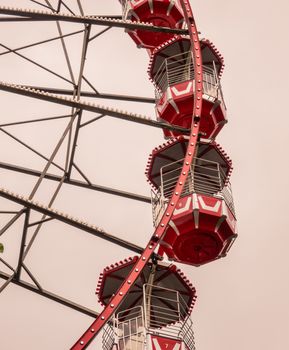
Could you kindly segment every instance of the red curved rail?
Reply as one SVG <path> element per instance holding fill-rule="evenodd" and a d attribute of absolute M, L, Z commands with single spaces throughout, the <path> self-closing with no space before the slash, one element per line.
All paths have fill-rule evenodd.
<path fill-rule="evenodd" d="M 143 252 L 135 264 L 132 270 L 115 295 L 107 306 L 103 310 L 98 317 L 70 349 L 73 350 L 81 350 L 86 348 L 91 342 L 110 318 L 114 314 L 145 266 L 151 257 L 159 242 L 163 237 L 167 228 L 182 192 L 195 154 L 199 130 L 202 105 L 203 86 L 202 81 L 203 72 L 202 67 L 202 59 L 199 39 L 198 34 L 189 0 L 181 0 L 184 16 L 188 27 L 190 38 L 192 43 L 191 48 L 194 62 L 197 72 L 194 82 L 194 92 L 195 96 L 192 117 L 193 115 L 189 141 L 181 172 L 173 193 L 166 210 L 159 224 Z"/>

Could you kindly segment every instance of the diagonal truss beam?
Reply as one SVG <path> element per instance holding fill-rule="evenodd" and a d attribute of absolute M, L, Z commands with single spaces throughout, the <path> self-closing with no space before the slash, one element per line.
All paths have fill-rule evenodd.
<path fill-rule="evenodd" d="M 85 97 L 97 98 L 104 99 L 119 100 L 133 102 L 151 103 L 155 104 L 155 98 L 136 96 L 122 95 L 116 94 L 100 93 L 85 91 L 81 91 L 80 96 Z M 39 90 L 53 94 L 57 94 L 64 95 L 73 96 L 73 90 L 69 89 L 61 89 L 44 87 L 32 86 L 24 86 L 27 88 L 32 89 Z"/>
<path fill-rule="evenodd" d="M 140 254 L 143 252 L 143 248 L 106 232 L 102 229 L 83 221 L 68 215 L 50 207 L 41 204 L 33 200 L 7 190 L 3 188 L 0 188 L 0 196 L 7 199 L 17 203 L 21 205 L 39 212 L 45 215 L 56 219 L 86 232 L 122 247 Z"/>
<path fill-rule="evenodd" d="M 155 32 L 161 32 L 179 34 L 188 34 L 188 30 L 178 29 L 174 29 L 167 27 L 161 27 L 155 26 L 149 23 L 135 22 L 113 18 L 106 17 L 92 16 L 80 16 L 68 14 L 54 13 L 43 11 L 14 8 L 0 6 L 0 14 L 11 15 L 29 18 L 32 20 L 47 21 L 63 21 L 84 24 L 97 25 L 115 27 L 124 28 L 133 30 L 136 29 L 140 29 Z"/>
<path fill-rule="evenodd" d="M 4 82 L 0 82 L 0 90 L 14 93 L 50 102 L 88 111 L 106 115 L 108 116 L 142 124 L 147 125 L 158 128 L 171 130 L 180 132 L 184 134 L 189 134 L 189 130 L 185 128 L 180 127 L 163 122 L 156 121 L 148 117 L 134 113 L 124 112 L 120 110 L 113 108 L 97 105 L 87 102 L 69 98 L 47 93 L 43 91 L 28 88 L 21 85 L 10 84 Z"/>
<path fill-rule="evenodd" d="M 136 200 L 147 203 L 151 203 L 151 198 L 146 196 L 141 195 L 112 188 L 95 184 L 83 182 L 78 180 L 70 179 L 64 179 L 64 183 L 75 186 L 84 188 L 109 194 L 114 195 L 120 196 L 126 198 Z M 21 173 L 38 177 L 41 175 L 41 171 L 14 165 L 8 163 L 0 162 L 0 168 Z M 46 173 L 43 177 L 50 180 L 59 182 L 62 178 L 62 176 Z"/>

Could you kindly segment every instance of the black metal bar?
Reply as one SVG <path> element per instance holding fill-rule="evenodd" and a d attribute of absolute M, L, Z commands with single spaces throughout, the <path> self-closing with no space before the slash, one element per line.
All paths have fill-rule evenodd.
<path fill-rule="evenodd" d="M 106 32 L 112 28 L 113 27 L 108 27 L 106 28 L 93 36 L 89 39 L 89 42 L 95 39 Z"/>
<path fill-rule="evenodd" d="M 0 21 L 1 23 L 4 22 L 29 22 L 27 21 L 31 22 L 36 21 L 38 20 L 28 17 L 0 17 Z"/>
<path fill-rule="evenodd" d="M 125 28 L 133 30 L 137 29 L 141 29 L 146 31 L 170 33 L 184 35 L 188 34 L 188 30 L 182 29 L 176 29 L 165 27 L 155 26 L 149 23 L 141 23 L 129 21 L 125 21 L 116 19 L 108 18 L 93 16 L 75 16 L 64 14 L 44 12 L 46 13 L 36 12 L 29 10 L 12 8 L 0 7 L 0 13 L 8 15 L 14 15 L 19 16 L 30 17 L 35 20 L 44 21 L 62 21 L 78 23 L 94 25 L 108 26 L 121 28 Z"/>
<path fill-rule="evenodd" d="M 103 239 L 122 247 L 140 254 L 143 250 L 143 248 L 139 246 L 117 237 L 102 230 L 94 226 L 64 214 L 59 212 L 56 210 L 41 205 L 35 202 L 30 199 L 23 197 L 1 188 L 0 191 L 0 196 L 10 200 L 26 207 L 34 210 L 39 212 L 43 214 L 54 218 L 67 224 L 82 230 Z"/>
<path fill-rule="evenodd" d="M 25 209 L 21 209 L 20 211 L 16 213 L 16 215 L 12 217 L 9 221 L 0 231 L 0 236 L 4 234 L 17 220 L 25 211 Z"/>
<path fill-rule="evenodd" d="M 25 262 L 22 262 L 22 266 L 25 271 L 37 287 L 39 290 L 43 290 L 43 289 L 39 283 L 28 268 L 24 263 Z"/>
<path fill-rule="evenodd" d="M 75 14 L 62 0 L 61 2 L 66 9 L 72 14 L 75 15 Z M 59 12 L 57 9 L 57 14 Z"/>
<path fill-rule="evenodd" d="M 81 30 L 77 31 L 63 35 L 62 35 L 52 38 L 44 40 L 31 44 L 27 45 L 14 49 L 8 50 L 4 52 L 0 53 L 0 56 L 10 53 L 12 53 L 25 49 L 39 45 L 43 44 L 60 39 L 64 39 L 63 38 L 78 34 L 83 32 L 85 30 Z"/>
<path fill-rule="evenodd" d="M 0 46 L 4 47 L 7 51 L 8 50 L 18 56 L 44 70 L 48 72 L 53 75 L 54 75 L 63 80 L 73 85 L 73 82 L 57 73 L 33 60 L 17 52 L 13 52 L 13 49 L 11 49 L 5 45 L 1 43 L 0 42 Z"/>
<path fill-rule="evenodd" d="M 96 191 L 102 192 L 107 194 L 120 196 L 126 198 L 136 200 L 147 203 L 151 203 L 151 198 L 146 196 L 141 195 L 116 189 L 109 187 L 99 185 L 95 184 L 90 184 L 78 180 L 70 179 L 64 179 L 64 183 L 74 186 L 85 188 Z M 38 177 L 41 175 L 41 171 L 14 165 L 8 163 L 0 162 L 0 168 L 25 174 Z M 48 173 L 43 177 L 50 180 L 59 182 L 61 180 L 61 176 L 56 175 Z"/>
<path fill-rule="evenodd" d="M 42 296 L 59 303 L 65 306 L 77 311 L 94 318 L 98 316 L 98 313 L 85 307 L 57 295 L 48 291 L 43 289 L 41 290 L 37 288 L 33 285 L 25 281 L 12 279 L 11 283 L 13 283 L 17 285 L 35 293 Z M 11 276 L 5 273 L 0 271 L 0 278 L 5 279 L 3 280 L 8 280 Z"/>
<path fill-rule="evenodd" d="M 12 271 L 15 272 L 14 268 L 7 262 L 3 259 L 0 257 L 0 261 L 7 267 Z"/>
<path fill-rule="evenodd" d="M 161 122 L 157 121 L 145 116 L 138 115 L 134 113 L 126 113 L 113 108 L 100 106 L 77 100 L 65 98 L 40 91 L 36 90 L 29 89 L 19 85 L 14 85 L 0 82 L 0 90 L 2 90 L 46 101 L 89 111 L 110 116 L 116 118 L 158 128 L 171 130 L 180 132 L 183 134 L 189 134 L 190 130 L 185 128 L 174 125 L 169 124 L 165 122 Z"/>
<path fill-rule="evenodd" d="M 75 163 L 72 164 L 73 166 L 79 173 L 89 185 L 92 185 L 89 179 L 88 178 L 80 169 Z"/>
<path fill-rule="evenodd" d="M 42 224 L 46 222 L 48 222 L 54 219 L 50 217 L 48 218 L 34 222 L 29 224 L 28 227 L 32 227 L 37 225 Z"/>
<path fill-rule="evenodd" d="M 102 115 L 98 116 L 94 118 L 93 118 L 90 120 L 81 124 L 79 127 L 81 128 L 90 124 L 98 120 L 103 118 L 105 115 Z"/>
<path fill-rule="evenodd" d="M 80 96 L 85 97 L 87 97 L 105 99 L 119 100 L 133 102 L 151 103 L 155 104 L 155 98 L 144 97 L 134 96 L 122 95 L 114 94 L 100 93 L 96 90 L 93 90 L 96 92 L 82 91 Z M 53 88 L 34 86 L 28 86 L 24 85 L 24 87 L 32 89 L 39 90 L 46 92 L 48 92 L 54 94 L 73 96 L 74 92 L 74 90 Z M 86 82 L 87 82 L 87 78 L 83 77 Z"/>
<path fill-rule="evenodd" d="M 50 10 L 51 8 L 50 7 L 39 2 L 35 0 L 29 0 L 32 2 L 37 4 Z"/>
<path fill-rule="evenodd" d="M 0 131 L 1 131 L 6 134 L 13 139 L 36 154 L 42 158 L 48 161 L 48 158 L 43 155 L 39 152 L 37 151 L 33 148 L 22 141 L 10 133 L 5 130 L 1 128 L 0 127 Z M 63 171 L 64 171 L 64 169 L 58 165 L 56 163 L 52 162 L 53 165 L 59 169 Z"/>
<path fill-rule="evenodd" d="M 23 256 L 25 248 L 27 233 L 28 233 L 28 229 L 30 214 L 30 209 L 26 209 L 25 214 L 25 218 L 23 228 L 22 238 L 21 241 L 19 254 L 17 266 L 15 274 L 15 279 L 19 280 L 21 275 L 21 269 L 23 260 Z"/>
<path fill-rule="evenodd" d="M 69 161 L 69 163 L 67 171 L 67 176 L 70 180 L 72 168 L 74 160 L 74 158 L 76 150 L 79 133 L 81 121 L 82 113 L 82 109 L 78 114 L 77 119 L 75 131 L 74 138 L 72 146 L 71 153 Z"/>
<path fill-rule="evenodd" d="M 19 212 L 17 211 L 0 211 L 0 214 L 16 214 Z"/>
<path fill-rule="evenodd" d="M 61 119 L 71 117 L 71 115 L 64 115 L 62 116 L 50 117 L 42 118 L 31 120 L 27 120 L 18 122 L 14 122 L 10 123 L 0 124 L 0 128 L 10 126 L 20 125 L 29 123 L 33 123 L 38 122 L 47 121 Z"/>

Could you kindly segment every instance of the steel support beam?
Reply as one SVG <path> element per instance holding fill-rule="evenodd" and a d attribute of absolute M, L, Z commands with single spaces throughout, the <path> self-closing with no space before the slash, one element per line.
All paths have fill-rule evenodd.
<path fill-rule="evenodd" d="M 136 200 L 147 203 L 151 203 L 151 198 L 146 196 L 141 195 L 112 188 L 95 184 L 91 184 L 77 180 L 65 178 L 64 183 L 75 186 L 84 188 L 109 194 L 124 197 L 124 198 Z M 2 162 L 0 162 L 0 168 L 25 174 L 38 177 L 41 175 L 41 171 L 36 170 L 28 168 L 18 166 Z M 45 178 L 50 180 L 60 182 L 63 176 L 53 175 L 55 174 L 46 173 L 44 177 Z"/>
<path fill-rule="evenodd" d="M 178 29 L 174 29 L 167 27 L 163 27 L 155 26 L 149 23 L 145 23 L 128 21 L 124 21 L 124 20 L 106 17 L 92 16 L 81 16 L 65 14 L 58 13 L 54 13 L 42 11 L 13 8 L 4 7 L 0 6 L 0 14 L 11 15 L 29 18 L 34 21 L 36 20 L 43 21 L 63 21 L 84 24 L 97 25 L 115 27 L 124 28 L 133 30 L 138 29 L 155 32 L 159 32 L 172 33 L 182 35 L 188 34 L 188 30 Z"/>
<path fill-rule="evenodd" d="M 179 132 L 183 134 L 189 134 L 189 129 L 184 128 L 166 123 L 157 121 L 145 116 L 132 113 L 124 112 L 114 108 L 106 107 L 89 103 L 89 102 L 80 101 L 75 99 L 71 99 L 47 93 L 39 90 L 35 90 L 27 88 L 23 86 L 0 82 L 0 90 L 18 94 L 54 103 L 88 111 L 106 115 L 112 117 L 124 120 L 154 127 L 158 128 L 171 130 Z"/>
<path fill-rule="evenodd" d="M 141 255 L 143 248 L 139 246 L 122 239 L 110 234 L 99 228 L 86 222 L 70 216 L 64 213 L 58 211 L 52 208 L 42 205 L 37 202 L 14 193 L 0 187 L 0 196 L 7 199 L 17 203 L 21 205 L 39 212 L 45 215 L 56 219 L 98 237 L 122 247 L 135 252 Z"/>
<path fill-rule="evenodd" d="M 87 97 L 104 99 L 117 100 L 133 102 L 151 103 L 154 104 L 155 102 L 155 98 L 144 97 L 136 96 L 122 95 L 116 94 L 100 93 L 85 91 L 81 91 L 80 97 Z M 69 89 L 61 89 L 45 87 L 33 86 L 26 86 L 24 87 L 37 90 L 41 90 L 52 94 L 58 94 L 62 95 L 73 96 L 74 91 Z"/>
<path fill-rule="evenodd" d="M 21 271 L 23 260 L 25 248 L 26 240 L 27 235 L 29 226 L 30 210 L 31 209 L 26 209 L 25 216 L 25 220 L 24 220 L 22 237 L 21 241 L 19 254 L 17 268 L 16 267 L 15 277 L 13 277 L 17 280 L 19 280 L 21 275 Z"/>

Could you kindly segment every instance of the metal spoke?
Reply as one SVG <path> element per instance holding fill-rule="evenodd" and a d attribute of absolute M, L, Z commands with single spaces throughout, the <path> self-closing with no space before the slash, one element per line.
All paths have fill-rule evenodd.
<path fill-rule="evenodd" d="M 7 131 L 1 128 L 0 127 L 0 131 L 1 131 L 9 136 L 16 141 L 22 145 L 26 148 L 30 150 L 34 153 L 36 154 L 43 159 L 48 161 L 49 159 L 45 156 L 33 148 L 16 137 Z M 63 171 L 65 170 L 60 166 L 57 164 L 53 162 L 50 163 L 59 169 Z"/>
<path fill-rule="evenodd" d="M 150 103 L 154 104 L 155 102 L 155 98 L 145 97 L 135 96 L 123 95 L 115 94 L 101 93 L 96 90 L 88 81 L 84 76 L 83 78 L 94 91 L 94 92 L 85 91 L 81 91 L 81 96 L 86 97 L 105 99 L 119 100 L 133 102 Z M 53 94 L 66 95 L 72 96 L 74 91 L 75 90 L 63 89 L 53 88 L 38 86 L 29 86 L 23 85 L 25 88 L 43 91 L 46 92 Z"/>
<path fill-rule="evenodd" d="M 139 253 L 143 252 L 143 248 L 137 245 L 115 236 L 111 234 L 106 232 L 102 229 L 98 228 L 83 221 L 69 216 L 54 209 L 43 205 L 37 202 L 30 199 L 6 190 L 0 187 L 0 196 L 10 200 L 21 205 L 39 212 L 45 215 L 45 216 L 49 216 L 81 230 L 84 232 L 87 232 L 93 235 L 101 238 L 117 245 L 135 252 Z"/>
<path fill-rule="evenodd" d="M 17 267 L 15 273 L 15 277 L 18 281 L 20 279 L 21 273 L 21 269 L 23 261 L 24 253 L 25 249 L 26 239 L 28 231 L 29 219 L 30 215 L 30 211 L 31 210 L 27 209 L 25 211 L 25 218 L 23 228 L 22 238 L 21 241 L 20 250 L 19 254 Z"/>
<path fill-rule="evenodd" d="M 16 222 L 25 211 L 25 209 L 21 209 L 16 215 L 12 217 L 9 221 L 0 231 L 0 236 L 1 236 Z"/>
<path fill-rule="evenodd" d="M 49 12 L 45 13 L 41 12 L 37 12 L 29 10 L 11 8 L 1 7 L 0 5 L 0 13 L 10 15 L 29 17 L 35 20 L 44 21 L 53 21 L 58 20 L 76 23 L 95 25 L 106 26 L 110 26 L 114 27 L 131 29 L 132 30 L 137 29 L 141 29 L 146 31 L 170 33 L 182 35 L 187 35 L 188 31 L 185 29 L 176 29 L 167 27 L 155 26 L 149 23 L 126 21 L 108 17 L 92 16 L 76 16 L 57 13 L 56 12 L 52 13 Z"/>
<path fill-rule="evenodd" d="M 92 41 L 106 32 L 112 28 L 111 26 L 109 27 L 108 27 L 96 34 L 89 39 L 89 42 Z"/>
<path fill-rule="evenodd" d="M 0 90 L 8 91 L 22 95 L 47 101 L 59 104 L 73 107 L 101 114 L 105 114 L 112 117 L 151 126 L 158 128 L 171 130 L 180 132 L 184 134 L 189 134 L 190 130 L 185 128 L 174 125 L 169 124 L 165 122 L 161 122 L 154 120 L 149 117 L 143 116 L 135 113 L 123 112 L 113 108 L 96 105 L 86 102 L 65 98 L 51 94 L 45 93 L 46 92 L 31 89 L 18 85 L 13 85 L 6 83 L 0 82 Z"/>
<path fill-rule="evenodd" d="M 107 194 L 120 196 L 129 199 L 137 200 L 146 203 L 151 203 L 151 198 L 146 196 L 109 187 L 95 184 L 91 184 L 87 183 L 77 180 L 65 178 L 64 183 L 74 186 L 85 188 L 96 191 L 102 192 Z M 41 175 L 41 171 L 36 170 L 28 168 L 18 166 L 2 162 L 0 162 L 0 168 L 25 174 L 38 177 Z M 47 173 L 43 178 L 59 182 L 62 177 L 54 174 Z M 75 168 L 75 163 L 74 166 Z"/>
<path fill-rule="evenodd" d="M 52 38 L 36 42 L 36 43 L 31 44 L 19 47 L 19 48 L 8 50 L 1 53 L 0 52 L 0 56 L 6 55 L 6 54 L 10 53 L 14 53 L 19 51 L 22 50 L 36 46 L 50 42 L 61 39 L 71 36 L 79 34 L 83 32 L 85 30 L 80 30 L 68 34 L 62 35 Z"/>
<path fill-rule="evenodd" d="M 23 121 L 15 122 L 10 123 L 0 124 L 0 128 L 11 126 L 26 124 L 31 123 L 46 121 L 61 119 L 67 118 L 72 116 L 70 115 L 62 115 L 60 116 L 50 117 L 35 119 L 31 120 L 27 120 Z"/>
<path fill-rule="evenodd" d="M 22 262 L 22 266 L 25 271 L 37 287 L 41 292 L 43 289 L 39 283 L 28 268 L 24 263 L 25 262 Z M 16 279 L 19 280 L 19 279 L 20 278 Z"/>
<path fill-rule="evenodd" d="M 103 115 L 101 115 L 97 117 L 93 118 L 90 120 L 84 123 L 83 123 L 78 127 L 81 128 L 90 124 L 93 123 L 93 122 L 103 118 L 105 115 L 101 114 Z"/>
<path fill-rule="evenodd" d="M 5 45 L 1 43 L 0 42 L 0 46 L 4 47 L 7 50 L 12 53 L 13 53 L 18 56 L 42 69 L 63 80 L 73 85 L 73 82 L 72 82 L 66 78 L 55 72 L 33 60 L 17 52 L 13 52 L 13 49 L 11 49 Z"/>

